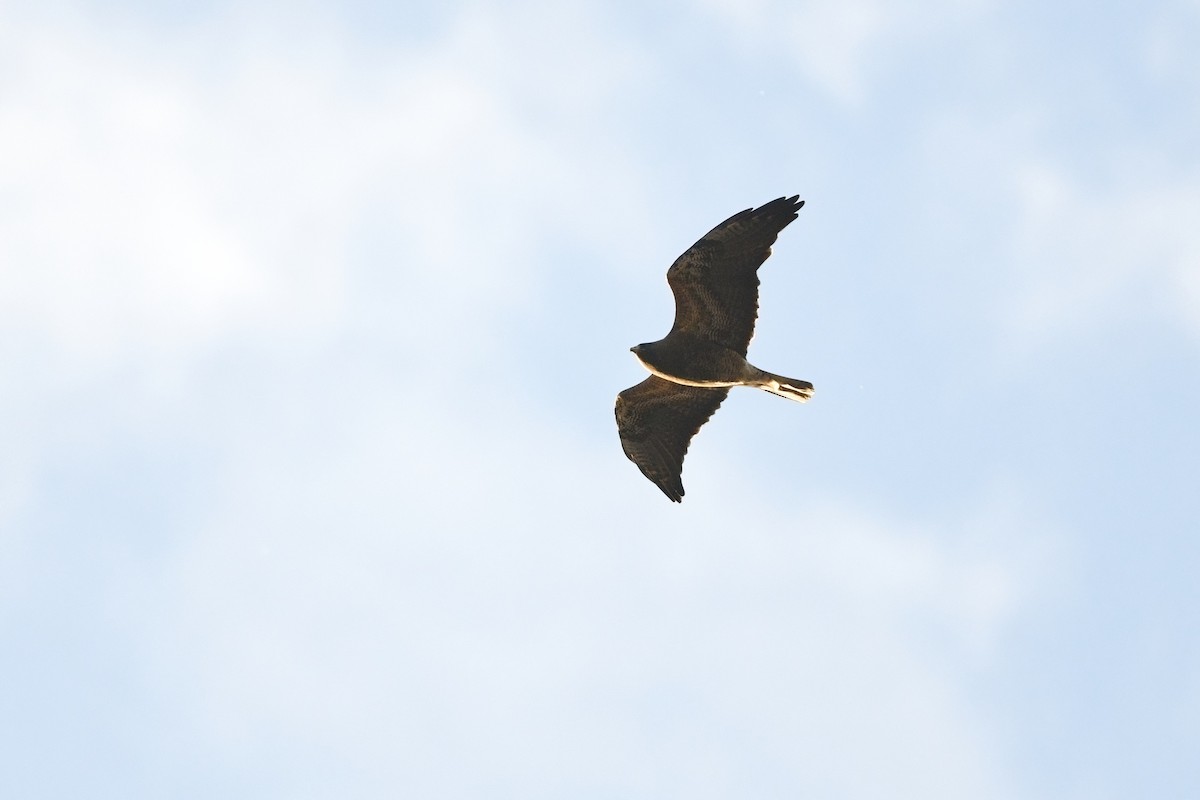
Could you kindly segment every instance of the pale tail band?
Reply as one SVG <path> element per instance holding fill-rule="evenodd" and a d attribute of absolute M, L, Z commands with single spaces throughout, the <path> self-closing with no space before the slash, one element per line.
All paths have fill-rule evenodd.
<path fill-rule="evenodd" d="M 773 394 L 798 402 L 805 402 L 813 396 L 814 390 L 812 384 L 806 381 L 786 378 L 768 373 L 767 378 L 759 387 Z"/>

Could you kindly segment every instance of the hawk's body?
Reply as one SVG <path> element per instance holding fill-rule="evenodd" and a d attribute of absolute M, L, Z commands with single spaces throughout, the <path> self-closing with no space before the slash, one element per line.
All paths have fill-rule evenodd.
<path fill-rule="evenodd" d="M 692 437 L 717 409 L 732 386 L 753 386 L 803 403 L 814 392 L 810 383 L 786 378 L 756 368 L 745 359 L 757 315 L 758 285 L 757 268 L 766 260 L 780 231 L 796 218 L 803 201 L 782 197 L 761 207 L 740 212 L 714 228 L 675 261 L 666 274 L 677 304 L 674 325 L 665 339 L 631 348 L 642 364 L 653 374 L 645 381 L 618 394 L 615 410 L 622 446 L 627 456 L 673 501 L 680 502 L 684 494 L 681 480 L 682 462 Z"/>

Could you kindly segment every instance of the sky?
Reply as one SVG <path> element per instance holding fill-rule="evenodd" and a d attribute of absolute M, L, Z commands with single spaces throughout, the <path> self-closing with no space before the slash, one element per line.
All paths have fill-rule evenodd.
<path fill-rule="evenodd" d="M 869 798 L 1055 800 L 1200 796 L 1200 491 L 1200 155 L 1200 3 L 950 0 L 700 0 L 696 2 L 151 2 L 147 0 L 0 0 L 0 611 L 0 796 L 18 798 Z M 734 212 L 794 193 L 807 202 L 764 266 L 753 363 L 816 384 L 808 405 L 737 389 L 691 444 L 682 506 L 671 503 L 620 452 L 612 400 L 645 374 L 627 348 L 663 336 L 673 315 L 665 268 L 700 235 Z"/>

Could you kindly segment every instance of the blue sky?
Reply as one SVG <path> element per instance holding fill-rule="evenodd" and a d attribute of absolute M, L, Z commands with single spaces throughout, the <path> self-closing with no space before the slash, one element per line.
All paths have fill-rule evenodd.
<path fill-rule="evenodd" d="M 0 3 L 0 414 L 0 791 L 5 797 L 1054 798 L 1190 797 L 1200 792 L 1199 430 L 1200 382 L 1200 7 L 1195 2 L 1097 3 L 715 0 L 693 3 L 516 3 Z M 808 406 L 737 390 L 694 442 L 685 468 L 686 502 L 671 505 L 620 453 L 612 398 L 644 375 L 627 347 L 663 335 L 673 312 L 664 270 L 694 239 L 733 212 L 796 192 L 808 202 L 766 263 L 753 362 L 817 385 Z"/>

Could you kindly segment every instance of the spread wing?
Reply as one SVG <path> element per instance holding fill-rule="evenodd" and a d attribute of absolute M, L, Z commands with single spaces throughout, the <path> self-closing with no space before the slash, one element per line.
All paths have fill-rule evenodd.
<path fill-rule="evenodd" d="M 691 439 L 716 410 L 728 394 L 728 388 L 703 388 L 680 385 L 652 375 L 644 381 L 621 392 L 617 397 L 615 411 L 622 447 L 628 458 L 674 502 L 681 502 L 684 492 L 681 480 L 682 463 Z"/>
<path fill-rule="evenodd" d="M 803 203 L 794 196 L 774 200 L 756 209 L 747 209 L 731 217 L 714 228 L 678 258 L 668 271 L 667 277 L 675 298 L 676 314 L 672 332 L 694 333 L 745 355 L 754 329 L 758 305 L 758 268 L 768 257 L 780 231 L 794 220 Z"/>

